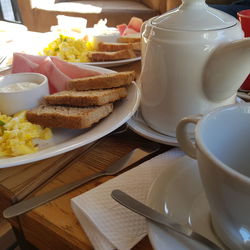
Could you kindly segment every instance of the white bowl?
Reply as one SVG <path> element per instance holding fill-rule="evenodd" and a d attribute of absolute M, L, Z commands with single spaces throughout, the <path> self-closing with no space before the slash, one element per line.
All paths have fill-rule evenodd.
<path fill-rule="evenodd" d="M 11 115 L 23 110 L 28 110 L 38 106 L 41 100 L 45 95 L 49 95 L 48 81 L 47 77 L 41 74 L 37 73 L 18 73 L 14 74 L 11 74 L 0 78 L 0 112 L 4 114 Z M 11 92 L 4 92 L 1 88 L 17 83 L 21 83 L 24 82 L 29 82 L 37 84 L 35 87 L 18 90 L 14 90 Z"/>

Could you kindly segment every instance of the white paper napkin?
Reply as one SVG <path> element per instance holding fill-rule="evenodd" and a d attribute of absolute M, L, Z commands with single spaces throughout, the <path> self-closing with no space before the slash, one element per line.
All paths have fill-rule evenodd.
<path fill-rule="evenodd" d="M 152 183 L 169 164 L 185 154 L 179 149 L 175 148 L 153 158 L 130 170 L 104 183 L 93 189 L 73 198 L 71 201 L 71 205 L 73 210 L 83 229 L 89 238 L 95 249 L 102 250 L 118 249 L 123 250 L 131 249 L 135 245 L 147 234 L 145 219 L 124 207 L 112 199 L 110 195 L 114 189 L 119 189 L 129 194 L 135 198 L 145 203 L 149 189 Z"/>

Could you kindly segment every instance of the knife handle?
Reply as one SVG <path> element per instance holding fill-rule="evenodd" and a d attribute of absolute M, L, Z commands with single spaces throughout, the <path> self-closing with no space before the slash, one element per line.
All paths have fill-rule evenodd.
<path fill-rule="evenodd" d="M 43 194 L 26 200 L 21 201 L 7 208 L 3 211 L 3 217 L 7 219 L 20 215 L 29 211 L 36 207 L 37 207 L 46 203 L 66 193 L 71 191 L 76 188 L 103 175 L 103 172 L 99 172 L 87 177 L 69 184 L 65 185 Z"/>

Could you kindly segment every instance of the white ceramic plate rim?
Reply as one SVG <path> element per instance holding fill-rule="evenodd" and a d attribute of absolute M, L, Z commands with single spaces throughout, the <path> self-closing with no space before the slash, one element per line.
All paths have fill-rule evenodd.
<path fill-rule="evenodd" d="M 139 105 L 140 99 L 140 91 L 136 83 L 134 82 L 128 87 L 128 94 L 127 98 L 115 104 L 114 111 L 106 118 L 91 128 L 87 130 L 80 130 L 58 129 L 58 135 L 54 134 L 53 138 L 51 140 L 55 139 L 55 142 L 52 141 L 51 145 L 45 147 L 37 152 L 30 154 L 21 156 L 13 157 L 0 158 L 0 169 L 3 168 L 12 167 L 45 159 L 64 153 L 85 145 L 94 141 L 108 134 L 116 129 L 126 122 L 136 111 Z M 96 67 L 87 65 L 82 66 L 82 67 L 100 72 L 101 73 L 111 73 L 116 71 L 103 68 Z M 57 143 L 56 138 L 62 136 L 64 141 Z M 67 140 L 67 134 L 72 133 L 72 137 Z M 41 143 L 47 145 L 51 142 L 49 141 L 45 141 Z M 64 138 L 64 132 L 66 137 Z"/>
<path fill-rule="evenodd" d="M 80 67 L 84 67 L 86 65 L 102 67 L 115 67 L 128 64 L 134 62 L 141 60 L 141 57 L 137 57 L 135 58 L 127 59 L 114 61 L 96 62 L 76 63 L 72 62 L 72 64 L 73 64 Z M 4 66 L 0 67 L 0 72 L 2 72 L 8 70 L 12 68 L 12 65 L 7 65 L 9 66 Z"/>
<path fill-rule="evenodd" d="M 79 63 L 71 63 L 78 66 L 82 65 L 86 65 L 87 63 L 87 65 L 103 67 L 114 67 L 123 65 L 131 63 L 137 61 L 141 60 L 141 57 L 137 57 L 133 58 L 121 60 L 113 61 L 93 62 Z"/>

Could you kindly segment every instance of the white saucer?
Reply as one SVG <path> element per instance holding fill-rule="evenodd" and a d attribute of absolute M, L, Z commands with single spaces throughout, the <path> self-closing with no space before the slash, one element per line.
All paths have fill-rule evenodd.
<path fill-rule="evenodd" d="M 147 139 L 160 143 L 168 145 L 177 146 L 178 146 L 178 143 L 176 137 L 173 137 L 162 134 L 154 130 L 146 124 L 146 123 L 142 117 L 140 110 L 140 108 L 135 114 L 127 123 L 131 130 L 132 130 L 139 135 Z"/>
<path fill-rule="evenodd" d="M 208 203 L 202 186 L 196 161 L 186 156 L 184 156 L 169 165 L 163 173 L 155 180 L 150 189 L 147 199 L 147 204 L 151 207 L 164 214 L 165 214 L 175 222 L 177 222 L 183 225 L 188 225 L 195 231 L 201 234 L 225 249 L 225 248 L 214 233 L 211 225 L 209 209 Z M 179 250 L 190 249 L 194 250 L 209 249 L 197 243 L 192 241 L 172 232 L 168 231 L 160 226 L 148 221 L 148 232 L 149 238 L 155 250 Z"/>
<path fill-rule="evenodd" d="M 141 114 L 140 107 L 137 111 L 130 119 L 127 123 L 131 130 L 132 130 L 139 135 L 145 138 L 156 142 L 161 143 L 166 145 L 179 146 L 178 142 L 176 138 L 176 137 L 166 135 L 162 134 L 155 130 L 150 127 L 144 120 Z M 237 103 L 241 103 L 245 102 L 244 100 L 239 97 L 236 97 L 236 101 Z"/>

